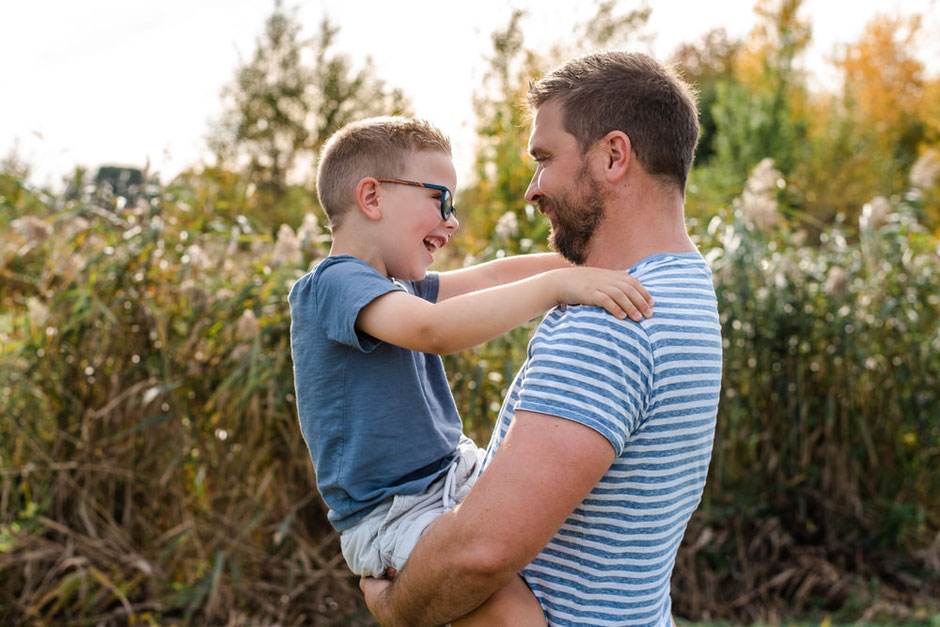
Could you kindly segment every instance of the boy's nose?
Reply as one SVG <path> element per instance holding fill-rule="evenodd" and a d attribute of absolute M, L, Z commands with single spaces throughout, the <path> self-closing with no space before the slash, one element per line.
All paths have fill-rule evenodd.
<path fill-rule="evenodd" d="M 456 214 L 452 213 L 445 222 L 445 229 L 452 233 L 454 231 L 459 227 L 459 222 L 457 218 L 456 219 Z"/>

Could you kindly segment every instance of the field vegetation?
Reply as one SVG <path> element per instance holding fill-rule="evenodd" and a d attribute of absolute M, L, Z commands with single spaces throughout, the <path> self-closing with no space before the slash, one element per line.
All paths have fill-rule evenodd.
<path fill-rule="evenodd" d="M 318 494 L 294 404 L 287 295 L 291 285 L 329 252 L 329 239 L 308 168 L 326 137 L 348 120 L 372 114 L 410 112 L 408 97 L 334 49 L 336 26 L 325 20 L 307 44 L 294 14 L 277 6 L 259 38 L 257 54 L 237 70 L 212 133 L 215 161 L 185 172 L 153 194 L 115 195 L 79 169 L 65 192 L 32 187 L 28 166 L 12 156 L 0 166 L 0 621 L 4 624 L 87 624 L 372 625 Z M 724 337 L 724 376 L 715 448 L 704 501 L 689 527 L 673 577 L 674 611 L 679 619 L 738 623 L 807 621 L 937 623 L 940 615 L 940 82 L 911 53 L 922 35 L 919 17 L 879 17 L 835 61 L 842 80 L 827 90 L 812 89 L 800 63 L 812 33 L 800 16 L 800 0 L 760 1 L 756 30 L 739 42 L 717 30 L 677 51 L 674 60 L 699 90 L 703 133 L 686 199 L 689 230 L 713 269 Z M 528 123 L 518 101 L 529 80 L 579 51 L 562 46 L 538 53 L 524 44 L 525 14 L 517 13 L 492 38 L 489 71 L 476 99 L 478 142 L 473 178 L 457 194 L 462 226 L 440 268 L 544 249 L 548 225 L 522 198 L 533 168 L 526 154 Z M 444 360 L 467 432 L 484 444 L 513 373 L 521 363 L 537 320 L 481 347 Z M 608 0 L 577 34 L 586 47 L 632 47 L 643 41 L 650 9 L 622 12 Z"/>

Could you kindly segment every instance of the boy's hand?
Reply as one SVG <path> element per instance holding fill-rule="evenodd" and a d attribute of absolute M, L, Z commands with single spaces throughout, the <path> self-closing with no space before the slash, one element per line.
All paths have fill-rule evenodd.
<path fill-rule="evenodd" d="M 643 316 L 650 318 L 652 314 L 653 299 L 639 281 L 625 271 L 586 267 L 555 270 L 550 273 L 558 304 L 580 304 L 602 307 L 621 320 L 628 316 L 635 321 L 640 321 Z"/>

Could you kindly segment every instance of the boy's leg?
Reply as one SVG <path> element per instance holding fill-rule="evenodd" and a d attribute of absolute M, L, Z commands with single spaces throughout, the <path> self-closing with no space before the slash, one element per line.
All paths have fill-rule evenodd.
<path fill-rule="evenodd" d="M 340 536 L 342 553 L 351 571 L 357 575 L 379 577 L 385 572 L 386 564 L 377 546 L 376 539 L 383 523 L 391 507 L 391 499 L 378 506 L 363 519 L 350 528 L 342 531 Z"/>
<path fill-rule="evenodd" d="M 504 587 L 499 590 L 482 605 L 471 613 L 452 623 L 453 627 L 546 627 L 546 622 L 540 604 L 521 576 L 515 576 Z"/>

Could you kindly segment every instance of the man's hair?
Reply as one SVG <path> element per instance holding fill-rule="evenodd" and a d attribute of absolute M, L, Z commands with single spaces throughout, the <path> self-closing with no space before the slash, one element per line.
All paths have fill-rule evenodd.
<path fill-rule="evenodd" d="M 451 155 L 451 145 L 448 137 L 430 123 L 422 119 L 399 117 L 376 117 L 350 123 L 332 135 L 321 152 L 317 176 L 317 191 L 320 203 L 328 218 L 331 229 L 335 229 L 341 222 L 346 211 L 355 201 L 355 190 L 358 183 L 363 177 L 390 178 L 400 178 L 406 169 L 408 156 L 421 151 L 439 151 Z"/>
<path fill-rule="evenodd" d="M 674 69 L 666 67 L 645 54 L 621 52 L 599 52 L 572 60 L 531 84 L 528 93 L 528 105 L 533 111 L 548 101 L 557 101 L 562 106 L 564 129 L 576 138 L 583 153 L 609 132 L 619 130 L 627 135 L 638 160 L 649 174 L 676 184 L 683 193 L 693 158 L 699 130 L 695 94 L 691 87 L 680 78 Z"/>

